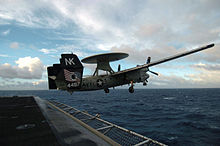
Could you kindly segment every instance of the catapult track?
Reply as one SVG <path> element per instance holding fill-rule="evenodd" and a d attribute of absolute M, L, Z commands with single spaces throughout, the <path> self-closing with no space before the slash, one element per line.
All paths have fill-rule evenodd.
<path fill-rule="evenodd" d="M 165 145 L 152 139 L 141 135 L 121 127 L 101 119 L 97 116 L 93 116 L 85 112 L 83 112 L 67 105 L 54 101 L 50 100 L 49 103 L 50 104 L 62 112 L 71 117 L 74 119 L 77 119 L 80 124 L 91 131 L 97 135 L 104 135 L 117 143 L 117 144 L 122 145 L 133 145 L 137 146 L 146 145 L 165 146 Z"/>

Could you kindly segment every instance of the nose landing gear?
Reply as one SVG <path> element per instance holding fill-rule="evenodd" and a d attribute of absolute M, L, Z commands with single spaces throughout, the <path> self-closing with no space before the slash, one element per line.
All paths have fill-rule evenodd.
<path fill-rule="evenodd" d="M 146 86 L 148 81 L 147 80 L 143 82 L 143 86 Z"/>
<path fill-rule="evenodd" d="M 130 93 L 134 93 L 134 88 L 133 87 L 129 87 L 129 91 Z"/>

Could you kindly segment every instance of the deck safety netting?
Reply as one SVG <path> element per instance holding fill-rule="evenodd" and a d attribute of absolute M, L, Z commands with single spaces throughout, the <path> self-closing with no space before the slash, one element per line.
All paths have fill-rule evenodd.
<path fill-rule="evenodd" d="M 109 137 L 118 143 L 122 145 L 134 145 L 143 141 L 144 141 L 144 139 L 128 132 L 115 127 L 112 128 L 107 132 L 104 134 Z"/>
<path fill-rule="evenodd" d="M 70 114 L 76 118 L 80 120 L 86 124 L 102 133 L 106 136 L 110 138 L 119 144 L 124 146 L 137 145 L 146 146 L 144 145 L 151 146 L 158 146 L 165 145 L 144 136 L 140 135 L 136 133 L 123 128 L 116 125 L 103 120 L 95 116 L 93 116 L 85 112 L 82 112 L 74 108 L 64 104 L 54 101 L 50 101 L 50 102 L 64 111 Z"/>

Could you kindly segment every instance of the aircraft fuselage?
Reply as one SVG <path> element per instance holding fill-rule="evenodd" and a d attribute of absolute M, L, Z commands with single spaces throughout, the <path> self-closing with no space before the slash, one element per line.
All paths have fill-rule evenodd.
<path fill-rule="evenodd" d="M 70 89 L 72 85 L 71 84 L 73 83 L 66 83 L 65 80 L 55 80 L 56 83 L 61 90 L 66 90 L 70 92 L 77 91 L 87 91 L 94 90 L 107 89 L 113 87 L 119 86 L 127 84 L 130 84 L 131 81 L 133 81 L 133 83 L 139 83 L 144 81 L 148 79 L 149 78 L 149 74 L 146 73 L 147 69 L 145 68 L 138 71 L 130 72 L 128 73 L 115 76 L 110 74 L 111 75 L 88 76 L 90 77 L 81 78 L 83 79 L 82 80 L 81 87 L 78 89 Z"/>

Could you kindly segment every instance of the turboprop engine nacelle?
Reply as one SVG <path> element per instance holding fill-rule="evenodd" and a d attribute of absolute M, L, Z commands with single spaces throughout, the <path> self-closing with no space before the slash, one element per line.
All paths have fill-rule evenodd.
<path fill-rule="evenodd" d="M 138 83 L 146 81 L 146 79 L 150 78 L 149 77 L 149 74 L 145 72 L 149 71 L 148 70 L 147 68 L 142 68 L 144 69 L 141 69 L 137 72 L 132 72 L 128 74 L 127 73 L 126 79 L 129 81 L 137 82 Z"/>

